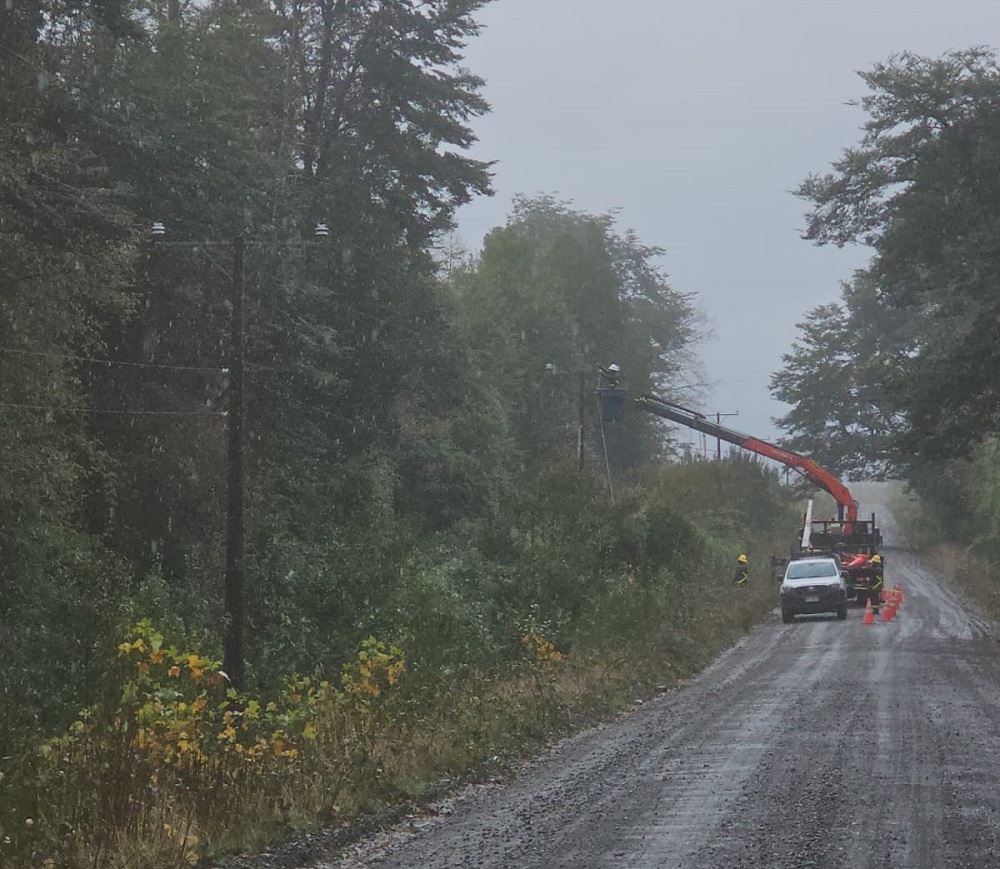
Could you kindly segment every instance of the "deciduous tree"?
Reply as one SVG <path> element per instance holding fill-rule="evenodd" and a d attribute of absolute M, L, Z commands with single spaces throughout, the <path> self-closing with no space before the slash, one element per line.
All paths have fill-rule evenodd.
<path fill-rule="evenodd" d="M 456 282 L 460 315 L 468 342 L 475 350 L 474 363 L 482 372 L 504 372 L 499 385 L 510 408 L 509 421 L 527 465 L 536 467 L 575 454 L 578 419 L 578 374 L 582 372 L 591 451 L 605 448 L 599 428 L 595 426 L 597 365 L 620 364 L 633 396 L 655 387 L 670 391 L 692 367 L 691 349 L 699 334 L 700 318 L 689 297 L 670 287 L 656 260 L 663 251 L 641 244 L 633 233 L 617 233 L 612 215 L 590 215 L 549 197 L 519 199 L 507 225 L 489 234 L 480 261 Z M 617 442 L 608 455 L 617 462 L 639 463 L 655 453 L 658 444 L 649 419 L 639 419 L 623 430 L 609 430 Z"/>

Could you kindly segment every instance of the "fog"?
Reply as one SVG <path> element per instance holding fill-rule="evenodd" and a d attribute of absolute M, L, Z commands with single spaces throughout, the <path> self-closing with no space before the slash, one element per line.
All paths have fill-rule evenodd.
<path fill-rule="evenodd" d="M 859 137 L 864 113 L 847 103 L 864 95 L 866 87 L 856 73 L 905 50 L 930 56 L 999 40 L 1000 6 L 988 0 L 846 0 L 823 4 L 801 0 L 667 2 L 660 0 L 496 0 L 481 12 L 484 30 L 467 51 L 468 68 L 485 78 L 493 112 L 473 123 L 480 140 L 473 154 L 495 161 L 495 197 L 474 201 L 459 213 L 460 238 L 469 249 L 477 251 L 487 230 L 506 221 L 514 194 L 553 193 L 592 213 L 618 209 L 621 228 L 634 228 L 643 242 L 666 248 L 663 265 L 676 289 L 695 294 L 715 335 L 700 348 L 708 381 L 701 407 L 709 413 L 738 413 L 726 420 L 733 428 L 764 437 L 781 436 L 772 421 L 787 408 L 770 397 L 768 382 L 797 335 L 795 326 L 812 307 L 838 299 L 840 282 L 866 263 L 869 252 L 862 248 L 818 248 L 800 238 L 806 205 L 790 193 L 810 172 L 821 172 Z"/>

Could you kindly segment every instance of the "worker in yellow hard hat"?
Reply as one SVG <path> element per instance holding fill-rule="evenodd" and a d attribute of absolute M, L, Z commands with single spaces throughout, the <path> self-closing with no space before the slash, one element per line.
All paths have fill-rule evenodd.
<path fill-rule="evenodd" d="M 868 599 L 871 601 L 873 612 L 878 613 L 880 608 L 881 594 L 883 588 L 884 568 L 881 557 L 877 552 L 870 557 L 868 564 L 869 579 L 867 591 Z"/>
<path fill-rule="evenodd" d="M 733 584 L 737 586 L 743 586 L 747 583 L 749 571 L 749 564 L 746 554 L 740 554 L 737 559 L 737 564 L 735 573 L 733 579 Z"/>

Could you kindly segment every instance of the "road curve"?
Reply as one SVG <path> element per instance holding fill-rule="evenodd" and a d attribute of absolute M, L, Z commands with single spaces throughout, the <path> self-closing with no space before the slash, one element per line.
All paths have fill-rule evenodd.
<path fill-rule="evenodd" d="M 782 626 L 778 614 L 680 689 L 662 695 L 622 719 L 564 741 L 526 769 L 513 784 L 475 788 L 404 827 L 385 832 L 324 867 L 555 869 L 794 867 L 1000 867 L 1000 662 L 992 625 L 968 609 L 959 596 L 911 554 L 889 550 L 885 584 L 902 586 L 906 599 L 895 621 L 866 626 L 856 608 L 845 622 L 820 617 Z"/>

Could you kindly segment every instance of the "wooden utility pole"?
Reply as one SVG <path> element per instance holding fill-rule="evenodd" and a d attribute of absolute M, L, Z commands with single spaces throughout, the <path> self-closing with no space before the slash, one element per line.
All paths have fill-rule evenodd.
<path fill-rule="evenodd" d="M 224 644 L 224 670 L 235 689 L 243 690 L 245 682 L 244 640 L 245 602 L 245 504 L 244 481 L 244 412 L 245 408 L 244 385 L 244 293 L 243 278 L 244 238 L 238 235 L 232 242 L 232 288 L 230 342 L 230 394 L 227 418 L 228 449 L 227 544 L 225 576 L 225 608 L 228 621 Z"/>

